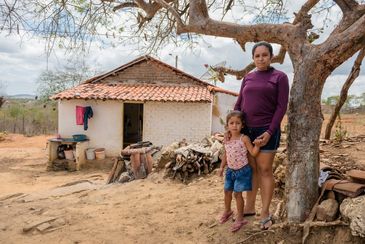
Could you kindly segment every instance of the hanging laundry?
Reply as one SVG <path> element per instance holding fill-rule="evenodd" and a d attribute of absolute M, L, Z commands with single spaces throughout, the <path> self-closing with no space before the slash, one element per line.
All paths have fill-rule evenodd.
<path fill-rule="evenodd" d="M 84 123 L 84 119 L 85 107 L 80 106 L 76 106 L 76 124 L 79 125 L 83 125 Z"/>
<path fill-rule="evenodd" d="M 93 116 L 93 111 L 91 107 L 92 106 L 87 106 L 86 108 L 85 106 L 85 111 L 83 119 L 84 121 L 84 130 L 87 130 L 88 128 L 88 119 L 92 118 Z"/>

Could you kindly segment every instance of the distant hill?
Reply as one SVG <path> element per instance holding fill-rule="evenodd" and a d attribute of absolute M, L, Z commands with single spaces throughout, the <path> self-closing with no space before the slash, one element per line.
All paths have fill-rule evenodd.
<path fill-rule="evenodd" d="M 14 95 L 10 95 L 4 96 L 8 99 L 35 99 L 36 95 L 28 94 L 16 94 Z"/>

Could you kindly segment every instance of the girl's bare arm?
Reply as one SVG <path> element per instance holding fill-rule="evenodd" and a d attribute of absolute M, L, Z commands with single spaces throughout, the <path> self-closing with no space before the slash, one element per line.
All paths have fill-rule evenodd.
<path fill-rule="evenodd" d="M 256 157 L 260 151 L 260 146 L 259 148 L 258 144 L 252 145 L 252 144 L 249 137 L 248 136 L 244 136 L 243 135 L 242 140 L 246 147 L 249 153 L 254 157 Z"/>

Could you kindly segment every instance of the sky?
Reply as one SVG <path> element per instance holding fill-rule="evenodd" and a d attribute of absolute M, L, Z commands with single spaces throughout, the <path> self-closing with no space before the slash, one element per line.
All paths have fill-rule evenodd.
<path fill-rule="evenodd" d="M 26 94 L 32 94 L 36 95 L 38 85 L 37 80 L 42 71 L 49 69 L 49 70 L 60 69 L 66 64 L 68 59 L 64 49 L 55 49 L 51 56 L 47 57 L 45 53 L 45 45 L 43 40 L 27 37 L 27 35 L 9 35 L 6 33 L 0 33 L 0 82 L 3 86 L 7 95 Z M 232 39 L 204 36 L 200 42 L 199 47 L 192 50 L 188 50 L 174 47 L 165 47 L 160 51 L 159 55 L 154 57 L 174 67 L 176 55 L 178 60 L 178 68 L 198 78 L 200 78 L 206 71 L 204 64 L 214 65 L 225 61 L 227 66 L 237 69 L 242 69 L 252 61 L 250 52 L 252 44 L 246 46 L 246 54 Z M 94 46 L 88 54 L 85 54 L 85 61 L 88 66 L 97 68 L 101 73 L 109 71 L 145 54 L 140 52 L 133 47 L 121 46 L 111 47 L 105 46 L 101 48 Z M 339 95 L 342 85 L 345 81 L 351 69 L 356 55 L 336 69 L 327 80 L 323 90 L 322 98 Z M 360 76 L 355 81 L 349 91 L 349 94 L 359 95 L 365 92 L 365 65 L 362 64 Z M 231 76 L 226 76 L 226 83 L 219 83 L 216 85 L 232 91 L 238 92 L 240 87 L 241 81 Z M 293 79 L 293 70 L 288 54 L 283 65 L 273 64 L 274 67 L 287 73 L 290 81 Z M 278 52 L 279 46 L 274 44 L 274 53 Z M 315 21 L 320 22 L 320 16 Z"/>

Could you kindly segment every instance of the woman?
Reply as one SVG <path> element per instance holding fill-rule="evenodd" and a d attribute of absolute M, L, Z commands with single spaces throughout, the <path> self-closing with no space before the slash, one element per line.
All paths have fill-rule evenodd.
<path fill-rule="evenodd" d="M 274 188 L 274 179 L 272 170 L 272 166 L 275 154 L 280 142 L 280 124 L 287 108 L 289 87 L 287 74 L 277 70 L 270 66 L 273 55 L 273 48 L 268 42 L 257 42 L 252 49 L 252 55 L 256 70 L 246 75 L 242 82 L 239 96 L 234 109 L 243 111 L 247 125 L 245 128 L 244 133 L 250 137 L 251 141 L 260 140 L 262 146 L 259 153 L 256 158 L 249 157 L 250 163 L 253 169 L 253 188 L 251 192 L 247 192 L 247 202 L 244 212 L 246 216 L 255 214 L 255 202 L 258 186 L 260 186 L 262 202 L 262 208 L 260 218 L 261 229 L 268 229 L 273 223 L 272 216 L 270 215 L 269 208 L 272 199 Z"/>

